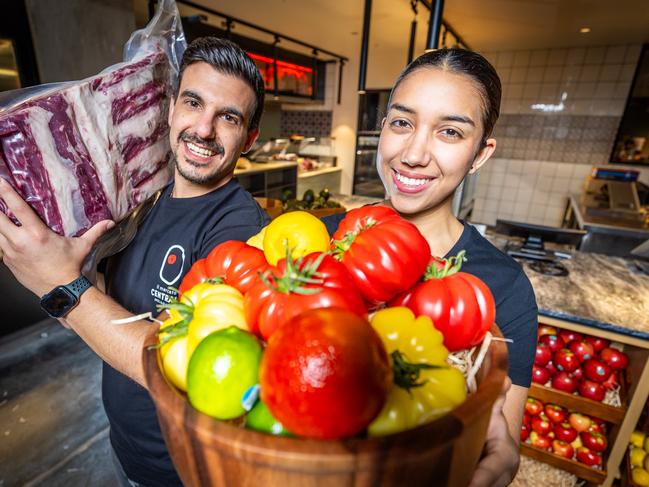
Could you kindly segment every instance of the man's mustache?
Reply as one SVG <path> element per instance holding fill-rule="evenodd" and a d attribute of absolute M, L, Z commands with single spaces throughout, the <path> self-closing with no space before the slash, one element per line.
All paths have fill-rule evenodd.
<path fill-rule="evenodd" d="M 205 139 L 195 134 L 190 134 L 185 132 L 179 133 L 178 140 L 180 141 L 194 143 L 202 147 L 207 149 L 220 155 L 224 154 L 224 147 L 214 140 Z"/>

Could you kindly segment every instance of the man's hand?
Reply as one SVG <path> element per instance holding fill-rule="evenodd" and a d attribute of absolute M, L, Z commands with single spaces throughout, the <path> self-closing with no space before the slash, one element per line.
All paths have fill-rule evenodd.
<path fill-rule="evenodd" d="M 0 253 L 4 254 L 3 258 L 4 262 L 20 283 L 38 296 L 42 296 L 58 285 L 66 284 L 80 276 L 82 264 L 97 239 L 115 224 L 111 220 L 101 221 L 88 230 L 83 236 L 76 238 L 63 237 L 50 230 L 4 179 L 0 177 L 0 196 L 22 225 L 17 227 L 4 213 L 0 212 Z"/>
<path fill-rule="evenodd" d="M 486 437 L 486 442 L 482 458 L 475 472 L 469 487 L 503 487 L 510 484 L 518 469 L 520 459 L 519 444 L 511 437 L 508 423 L 503 411 L 507 393 L 511 385 L 511 380 L 507 378 L 500 396 L 494 403 Z"/>

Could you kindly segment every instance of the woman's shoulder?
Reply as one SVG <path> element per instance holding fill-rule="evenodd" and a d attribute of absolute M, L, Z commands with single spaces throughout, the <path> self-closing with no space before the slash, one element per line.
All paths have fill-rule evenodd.
<path fill-rule="evenodd" d="M 348 214 L 345 212 L 341 213 L 338 213 L 327 216 L 320 219 L 325 225 L 330 236 L 332 236 L 337 230 L 340 223 L 345 217 Z"/>
<path fill-rule="evenodd" d="M 484 281 L 491 290 L 497 303 L 512 295 L 523 297 L 528 296 L 533 300 L 533 292 L 531 284 L 521 265 L 511 257 L 500 250 L 479 233 L 476 228 L 465 222 L 468 234 L 461 247 L 466 253 L 466 261 L 461 269 L 476 276 Z"/>

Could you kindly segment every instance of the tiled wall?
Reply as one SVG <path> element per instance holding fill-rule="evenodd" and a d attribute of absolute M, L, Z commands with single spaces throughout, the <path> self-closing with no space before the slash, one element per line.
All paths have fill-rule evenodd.
<path fill-rule="evenodd" d="M 332 111 L 328 110 L 292 110 L 290 111 L 282 110 L 281 115 L 280 131 L 282 137 L 287 137 L 294 134 L 298 134 L 310 137 L 330 137 L 332 129 Z"/>
<path fill-rule="evenodd" d="M 501 115 L 494 132 L 498 143 L 495 156 L 479 173 L 473 221 L 494 224 L 497 217 L 553 226 L 559 226 L 569 194 L 580 193 L 584 179 L 594 165 L 603 165 L 608 162 L 617 129 L 626 101 L 641 48 L 638 44 L 576 48 L 490 52 L 483 53 L 497 69 L 503 84 Z"/>
<path fill-rule="evenodd" d="M 583 182 L 591 169 L 590 165 L 543 161 L 494 158 L 488 162 L 480 172 L 475 195 L 475 205 L 472 220 L 493 225 L 497 218 L 507 219 L 551 226 L 556 226 L 560 224 L 570 193 L 580 193 Z"/>
<path fill-rule="evenodd" d="M 611 153 L 620 119 L 620 116 L 611 116 L 516 114 L 502 114 L 493 133 L 498 143 L 497 156 L 504 158 L 512 158 L 528 160 L 545 160 L 589 164 L 597 164 L 607 160 Z"/>

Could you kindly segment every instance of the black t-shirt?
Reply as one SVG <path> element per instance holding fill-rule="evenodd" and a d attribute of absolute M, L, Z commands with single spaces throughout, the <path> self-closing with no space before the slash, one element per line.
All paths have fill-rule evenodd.
<path fill-rule="evenodd" d="M 445 257 L 456 255 L 464 248 L 467 260 L 462 266 L 462 271 L 472 274 L 484 281 L 490 289 L 494 297 L 496 305 L 496 321 L 504 337 L 511 339 L 513 343 L 507 343 L 509 355 L 509 375 L 513 384 L 529 388 L 537 340 L 538 310 L 532 286 L 520 265 L 513 259 L 496 248 L 471 225 L 464 223 L 464 229 L 459 239 Z M 337 214 L 322 219 L 330 234 L 334 233 L 345 214 Z"/>
<path fill-rule="evenodd" d="M 194 262 L 206 256 L 214 246 L 228 240 L 245 240 L 257 233 L 269 222 L 268 216 L 235 179 L 220 188 L 202 196 L 191 198 L 171 198 L 172 184 L 167 187 L 140 227 L 133 241 L 120 253 L 108 259 L 105 270 L 107 293 L 133 314 L 149 312 L 157 313 L 156 306 L 177 296 L 177 292 L 169 288 L 179 286 L 182 278 Z M 182 485 L 176 473 L 166 448 L 158 422 L 154 405 L 147 391 L 129 378 L 104 363 L 102 391 L 104 406 L 109 420 L 111 443 L 128 477 L 135 482 L 148 486 Z"/>

